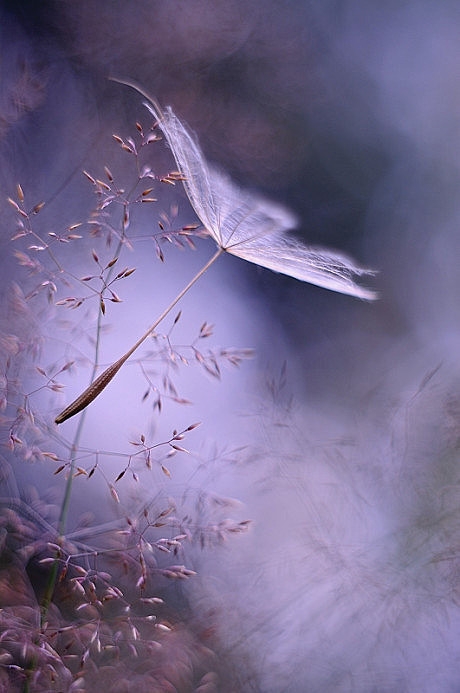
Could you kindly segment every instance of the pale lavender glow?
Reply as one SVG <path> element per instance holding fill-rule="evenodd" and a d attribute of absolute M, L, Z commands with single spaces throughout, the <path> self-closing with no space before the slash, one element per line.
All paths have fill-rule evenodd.
<path fill-rule="evenodd" d="M 104 475 L 75 479 L 69 521 L 71 531 L 81 513 L 94 510 L 97 524 L 168 499 L 209 522 L 253 520 L 248 533 L 228 535 L 225 545 L 201 547 L 187 543 L 177 559 L 199 574 L 167 592 L 177 637 L 199 632 L 200 645 L 216 649 L 220 683 L 193 681 L 214 691 L 283 691 L 451 693 L 458 686 L 458 507 L 459 373 L 458 244 L 459 210 L 458 79 L 460 17 L 455 3 L 364 4 L 352 1 L 287 4 L 256 2 L 250 6 L 237 0 L 214 7 L 201 1 L 194 12 L 179 1 L 161 5 L 133 2 L 114 10 L 111 2 L 60 5 L 54 16 L 58 33 L 69 48 L 56 72 L 56 49 L 39 33 L 31 40 L 16 17 L 2 47 L 12 68 L 2 87 L 0 144 L 2 197 L 15 197 L 19 181 L 31 206 L 51 196 L 74 170 L 76 175 L 31 221 L 42 234 L 86 218 L 94 202 L 91 183 L 77 172 L 83 168 L 104 181 L 104 164 L 128 190 L 134 162 L 110 136 L 136 137 L 135 120 L 150 128 L 151 118 L 133 92 L 105 80 L 106 74 L 129 75 L 185 119 L 198 134 L 207 158 L 232 173 L 242 187 L 256 190 L 296 211 L 305 241 L 340 249 L 381 272 L 375 280 L 382 299 L 371 305 L 296 282 L 224 255 L 162 325 L 167 334 L 180 307 L 183 311 L 170 337 L 184 355 L 203 323 L 215 324 L 213 335 L 200 341 L 198 348 L 253 347 L 256 355 L 236 368 L 223 367 L 220 381 L 206 374 L 196 359 L 169 372 L 180 396 L 194 403 L 179 406 L 165 396 L 161 416 L 155 408 L 139 363 L 154 346 L 151 339 L 90 408 L 81 441 L 83 448 L 124 452 L 142 435 L 157 442 L 199 420 L 203 423 L 178 443 L 192 451 L 163 460 L 171 479 L 155 463 L 151 471 L 139 464 L 139 483 L 126 476 L 114 485 L 122 501 L 116 505 L 107 488 L 126 463 L 126 458 L 100 455 Z M 58 368 L 77 355 L 75 366 L 56 377 L 66 387 L 62 393 L 42 392 L 30 398 L 49 430 L 40 444 L 44 449 L 61 450 L 52 419 L 89 382 L 97 300 L 71 310 L 11 293 L 11 279 L 27 293 L 34 280 L 11 254 L 17 248 L 39 259 L 44 256 L 11 241 L 16 215 L 11 207 L 2 219 L 2 359 L 17 365 L 27 392 L 43 382 L 35 367 Z M 107 302 L 100 362 L 106 365 L 119 356 L 215 250 L 210 239 L 198 239 L 196 251 L 163 246 L 165 263 L 158 261 L 151 235 L 159 231 L 158 214 L 166 211 L 177 227 L 197 222 L 181 186 L 152 182 L 157 202 L 133 209 L 130 232 L 139 237 L 118 262 L 137 271 L 113 287 L 124 302 Z M 53 460 L 28 461 L 17 451 L 4 453 L 15 473 L 2 480 L 2 496 L 31 498 L 27 485 L 34 484 L 40 497 L 27 503 L 44 511 L 40 499 L 55 485 L 58 506 L 64 484 Z M 98 269 L 90 254 L 96 243 L 102 265 L 110 260 L 113 247 L 86 236 L 55 250 L 78 277 Z M 163 176 L 176 166 L 163 141 L 150 145 L 148 163 Z M 70 441 L 79 422 L 71 420 L 57 430 Z M 154 383 L 163 389 L 161 363 L 150 362 Z M 27 343 L 42 350 L 36 361 L 20 348 Z M 11 100 L 12 87 L 23 87 L 22 102 Z M 69 55 L 81 61 L 78 77 Z M 78 463 L 90 466 L 94 451 Z M 181 611 L 185 593 L 191 612 Z M 68 295 L 60 283 L 57 299 Z"/>

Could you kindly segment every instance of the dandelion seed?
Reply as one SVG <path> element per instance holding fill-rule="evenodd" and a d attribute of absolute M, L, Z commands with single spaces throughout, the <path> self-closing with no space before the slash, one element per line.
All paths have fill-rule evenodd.
<path fill-rule="evenodd" d="M 230 253 L 255 264 L 331 290 L 368 300 L 376 299 L 376 293 L 355 283 L 353 278 L 374 273 L 359 267 L 349 258 L 344 255 L 317 248 L 308 247 L 285 233 L 296 226 L 297 221 L 293 214 L 283 207 L 242 189 L 208 164 L 194 138 L 169 107 L 163 112 L 151 97 L 135 84 L 129 81 L 113 80 L 134 88 L 147 99 L 146 106 L 155 118 L 167 140 L 179 170 L 160 180 L 174 185 L 176 180 L 182 181 L 191 205 L 208 233 L 214 240 L 218 248 L 215 254 L 179 293 L 155 322 L 119 360 L 114 363 L 68 407 L 56 417 L 55 421 L 58 425 L 88 406 L 108 384 L 125 362 L 154 331 L 158 325 L 188 291 L 204 274 L 223 252 Z M 118 136 L 114 136 L 124 149 L 132 153 L 136 152 L 135 142 L 128 138 L 129 147 Z M 219 377 L 218 365 L 211 367 L 203 365 L 214 377 Z M 101 311 L 106 310 L 101 298 Z"/>

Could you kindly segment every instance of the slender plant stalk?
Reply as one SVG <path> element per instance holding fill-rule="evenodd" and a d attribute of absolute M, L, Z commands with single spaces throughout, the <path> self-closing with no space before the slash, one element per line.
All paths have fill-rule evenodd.
<path fill-rule="evenodd" d="M 149 328 L 134 344 L 129 350 L 113 363 L 78 397 L 56 417 L 55 423 L 59 424 L 72 417 L 87 407 L 105 388 L 111 381 L 123 365 L 138 348 L 155 330 L 162 321 L 188 291 L 203 275 L 224 251 L 223 247 L 218 249 L 212 257 L 179 293 Z"/>
<path fill-rule="evenodd" d="M 79 421 L 74 437 L 69 458 L 70 466 L 65 488 L 64 495 L 61 505 L 58 523 L 58 536 L 57 541 L 59 544 L 65 533 L 68 514 L 70 505 L 74 475 L 74 470 L 76 458 L 76 453 L 84 426 L 85 420 L 85 415 L 83 414 Z M 59 562 L 57 558 L 52 567 L 41 605 L 41 627 L 46 622 L 48 609 L 51 602 L 58 576 Z M 98 367 L 101 337 L 101 329 L 102 311 L 99 309 L 97 321 L 94 363 L 90 380 L 94 379 Z M 117 258 L 122 246 L 122 241 L 120 241 L 115 252 Z M 109 271 L 109 277 L 113 270 L 113 266 Z"/>

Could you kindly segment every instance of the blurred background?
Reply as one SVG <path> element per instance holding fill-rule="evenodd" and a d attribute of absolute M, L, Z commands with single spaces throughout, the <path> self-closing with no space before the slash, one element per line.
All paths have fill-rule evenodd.
<path fill-rule="evenodd" d="M 253 520 L 250 532 L 210 551 L 191 546 L 186 557 L 199 575 L 183 588 L 191 612 L 214 630 L 219 656 L 231 665 L 233 690 L 269 693 L 316 691 L 402 691 L 450 692 L 458 689 L 459 593 L 459 345 L 459 111 L 460 9 L 457 2 L 324 0 L 275 2 L 271 0 L 88 2 L 4 2 L 0 11 L 0 107 L 1 279 L 5 359 L 16 350 L 10 335 L 41 334 L 39 365 L 64 364 L 71 347 L 79 351 L 78 369 L 61 377 L 66 389 L 54 399 L 45 394 L 39 404 L 47 422 L 87 384 L 92 353 L 85 329 L 98 310 L 61 313 L 52 306 L 19 319 L 11 305 L 11 281 L 27 294 L 35 280 L 13 255 L 14 213 L 5 201 L 21 182 L 29 209 L 43 200 L 47 203 L 36 219 L 40 233 L 62 229 L 89 216 L 95 197 L 82 169 L 102 178 L 104 164 L 128 186 L 133 162 L 115 144 L 111 134 L 136 137 L 135 121 L 149 127 L 150 117 L 135 91 L 107 79 L 111 76 L 133 79 L 192 128 L 208 158 L 240 184 L 288 207 L 300 218 L 296 234 L 308 244 L 340 249 L 379 273 L 367 281 L 380 292 L 379 302 L 365 303 L 278 275 L 231 257 L 223 257 L 187 297 L 178 326 L 178 344 L 188 344 L 205 321 L 215 324 L 214 345 L 255 348 L 255 356 L 235 370 L 225 370 L 220 383 L 195 371 L 178 374 L 180 395 L 195 402 L 188 410 L 167 405 L 161 415 L 141 400 L 146 383 L 136 363 L 127 366 L 89 412 L 82 444 L 89 450 L 119 450 L 142 432 L 159 437 L 198 420 L 204 423 L 185 445 L 195 452 L 194 462 L 174 462 L 171 481 L 159 474 L 144 478 L 146 499 L 161 489 L 178 497 L 184 488 L 234 499 L 235 515 Z M 130 264 L 138 269 L 123 289 L 123 304 L 109 305 L 101 359 L 105 364 L 122 354 L 213 252 L 211 241 L 199 241 L 196 253 L 165 248 L 166 263 L 159 263 L 149 237 L 163 211 L 185 225 L 197 222 L 181 186 L 155 185 L 156 204 L 138 216 Z M 90 508 L 99 522 L 114 517 L 106 487 L 95 478 L 73 494 L 72 521 Z M 54 482 L 49 465 L 17 459 L 8 493 L 23 495 L 32 482 L 40 495 Z M 65 262 L 76 275 L 89 271 L 92 238 L 66 249 Z M 157 142 L 149 165 L 162 176 L 175 167 L 169 151 Z M 23 354 L 24 391 L 33 390 L 32 354 Z M 69 422 L 61 434 L 70 440 L 77 424 Z M 109 457 L 105 463 L 108 476 L 119 471 Z"/>

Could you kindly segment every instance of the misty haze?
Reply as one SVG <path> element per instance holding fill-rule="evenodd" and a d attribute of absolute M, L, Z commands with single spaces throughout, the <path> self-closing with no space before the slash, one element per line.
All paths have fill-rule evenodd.
<path fill-rule="evenodd" d="M 0 464 L 0 691 L 135 691 L 217 693 L 453 693 L 459 690 L 459 507 L 460 366 L 459 251 L 460 197 L 459 8 L 455 2 L 331 2 L 217 1 L 3 2 L 0 7 L 0 156 L 1 230 L 0 394 L 2 441 Z M 216 233 L 202 225 L 173 147 L 138 92 L 110 78 L 134 81 L 193 132 L 215 177 L 225 175 L 279 220 L 298 219 L 291 237 L 375 272 L 356 281 L 379 296 L 374 302 L 326 290 L 224 252 L 177 304 L 87 409 L 56 426 L 57 415 L 137 340 L 216 251 Z"/>

